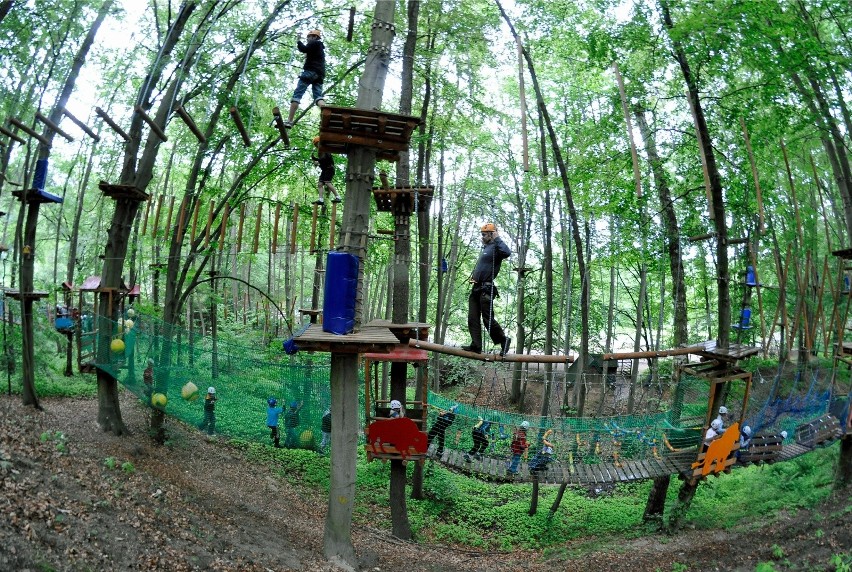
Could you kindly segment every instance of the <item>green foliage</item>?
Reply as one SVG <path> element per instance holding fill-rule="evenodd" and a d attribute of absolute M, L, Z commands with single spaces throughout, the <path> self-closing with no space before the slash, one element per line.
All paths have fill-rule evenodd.
<path fill-rule="evenodd" d="M 117 465 L 117 460 L 116 458 L 111 456 L 106 458 L 103 463 L 105 467 L 111 470 L 115 469 Z"/>
<path fill-rule="evenodd" d="M 841 553 L 832 555 L 830 562 L 832 566 L 834 566 L 836 572 L 852 572 L 852 554 Z"/>
<path fill-rule="evenodd" d="M 126 473 L 131 474 L 135 472 L 135 467 L 131 462 L 127 461 L 126 461 L 121 464 L 121 469 Z"/>

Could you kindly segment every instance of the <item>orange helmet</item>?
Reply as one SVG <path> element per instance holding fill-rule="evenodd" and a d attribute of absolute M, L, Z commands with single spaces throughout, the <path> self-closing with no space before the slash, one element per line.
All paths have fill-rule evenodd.
<path fill-rule="evenodd" d="M 481 232 L 497 232 L 497 230 L 496 226 L 492 223 L 485 223 L 481 228 Z"/>
<path fill-rule="evenodd" d="M 310 30 L 307 34 L 307 36 L 312 36 L 310 35 L 316 36 L 319 38 L 321 38 L 321 31 L 317 29 L 312 29 L 314 30 Z"/>
<path fill-rule="evenodd" d="M 320 141 L 320 137 L 319 136 L 315 136 L 312 141 L 314 145 L 318 145 Z"/>

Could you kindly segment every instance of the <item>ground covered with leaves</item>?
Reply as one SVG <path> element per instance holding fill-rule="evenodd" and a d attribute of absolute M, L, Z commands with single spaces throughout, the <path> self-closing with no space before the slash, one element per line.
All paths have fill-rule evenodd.
<path fill-rule="evenodd" d="M 326 494 L 289 481 L 274 465 L 256 459 L 244 448 L 234 446 L 220 438 L 208 438 L 190 427 L 171 423 L 169 444 L 156 447 L 146 435 L 147 411 L 130 395 L 123 396 L 122 412 L 132 435 L 119 438 L 101 432 L 96 423 L 96 398 L 44 399 L 42 411 L 22 407 L 18 396 L 0 397 L 0 570 L 243 570 L 247 571 L 334 570 L 321 556 Z M 675 534 L 645 533 L 629 537 L 575 539 L 547 550 L 478 551 L 465 546 L 399 541 L 388 534 L 387 510 L 359 511 L 352 535 L 362 570 L 404 570 L 411 572 L 584 570 L 590 572 L 622 568 L 633 571 L 712 570 L 848 570 L 852 562 L 852 513 L 849 494 L 838 495 L 815 509 L 771 515 L 724 530 L 704 530 L 690 527 Z"/>

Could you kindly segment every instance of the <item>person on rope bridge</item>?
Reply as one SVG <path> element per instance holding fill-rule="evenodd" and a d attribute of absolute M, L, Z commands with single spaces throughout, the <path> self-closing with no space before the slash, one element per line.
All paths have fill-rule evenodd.
<path fill-rule="evenodd" d="M 206 430 L 208 435 L 213 435 L 215 431 L 216 418 L 215 413 L 216 402 L 217 400 L 215 387 L 211 386 L 208 389 L 204 402 L 204 415 L 203 420 L 199 427 L 200 430 Z"/>
<path fill-rule="evenodd" d="M 275 448 L 280 448 L 279 418 L 283 411 L 283 407 L 277 406 L 277 399 L 274 397 L 270 397 L 267 401 L 267 426 L 270 430 L 270 436 L 273 442 Z"/>
<path fill-rule="evenodd" d="M 499 352 L 502 357 L 508 352 L 511 345 L 511 338 L 508 338 L 494 316 L 493 300 L 500 296 L 494 283 L 499 272 L 503 260 L 509 258 L 511 251 L 498 235 L 497 228 L 493 223 L 487 223 L 481 227 L 482 250 L 470 279 L 472 286 L 468 301 L 468 327 L 472 343 L 462 347 L 463 350 L 478 353 L 482 353 L 482 326 L 484 322 L 492 341 L 500 348 Z"/>
<path fill-rule="evenodd" d="M 491 422 L 483 420 L 483 418 L 479 417 L 477 422 L 473 428 L 472 433 L 473 445 L 470 451 L 464 455 L 465 461 L 470 462 L 472 457 L 478 460 L 480 459 L 488 446 L 489 438 L 488 438 Z"/>
<path fill-rule="evenodd" d="M 299 76 L 298 81 L 291 100 L 288 118 L 284 123 L 285 128 L 291 128 L 302 97 L 310 85 L 314 100 L 318 107 L 323 107 L 323 83 L 326 71 L 324 44 L 321 39 L 321 30 L 315 29 L 309 31 L 306 36 L 306 42 L 302 43 L 301 39 L 297 40 L 297 47 L 299 51 L 306 54 L 303 70 Z"/>
<path fill-rule="evenodd" d="M 292 448 L 298 447 L 299 441 L 297 433 L 297 429 L 300 423 L 300 419 L 299 412 L 303 405 L 303 402 L 298 402 L 294 400 L 290 404 L 289 408 L 284 415 L 284 421 L 286 433 L 285 443 L 285 447 Z"/>
<path fill-rule="evenodd" d="M 544 434 L 542 438 L 542 448 L 540 452 L 535 455 L 533 459 L 529 463 L 529 467 L 530 473 L 534 473 L 546 470 L 550 462 L 552 462 L 552 457 L 554 450 L 553 443 L 547 439 L 553 433 L 553 429 L 548 429 Z"/>
<path fill-rule="evenodd" d="M 316 136 L 313 140 L 313 144 L 317 149 L 317 155 L 310 156 L 314 162 L 320 169 L 320 173 L 318 183 L 318 199 L 313 203 L 319 205 L 324 205 L 324 197 L 326 188 L 334 195 L 333 203 L 341 203 L 341 198 L 332 182 L 335 174 L 335 166 L 333 156 L 329 153 L 319 151 L 320 136 Z"/>
<path fill-rule="evenodd" d="M 452 406 L 446 411 L 440 412 L 435 422 L 428 433 L 427 438 L 430 445 L 437 439 L 437 446 L 436 453 L 439 458 L 443 454 L 445 441 L 445 431 L 454 423 L 458 406 L 457 404 Z"/>
<path fill-rule="evenodd" d="M 526 454 L 529 447 L 529 445 L 526 439 L 527 430 L 530 423 L 524 420 L 515 432 L 510 448 L 512 455 L 511 462 L 508 469 L 508 473 L 515 475 L 519 472 L 519 465 L 522 456 Z"/>

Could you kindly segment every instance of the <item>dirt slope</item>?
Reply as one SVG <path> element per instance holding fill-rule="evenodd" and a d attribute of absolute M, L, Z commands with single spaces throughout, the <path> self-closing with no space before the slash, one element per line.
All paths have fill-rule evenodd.
<path fill-rule="evenodd" d="M 96 399 L 45 400 L 43 412 L 21 407 L 18 397 L 0 398 L 0 570 L 168 570 L 321 571 L 334 569 L 323 559 L 321 547 L 326 498 L 322 495 L 301 495 L 269 469 L 254 465 L 220 439 L 209 441 L 195 431 L 172 424 L 173 445 L 155 448 L 145 436 L 145 411 L 128 396 L 123 404 L 123 415 L 134 436 L 119 439 L 101 432 L 96 425 Z M 686 531 L 674 536 L 647 537 L 611 545 L 566 544 L 559 556 L 531 552 L 483 553 L 450 547 L 397 541 L 384 530 L 388 523 L 375 523 L 376 528 L 358 527 L 353 536 L 363 570 L 403 570 L 413 572 L 581 570 L 591 572 L 625 568 L 632 571 L 673 570 L 673 563 L 690 563 L 688 570 L 753 570 L 758 562 L 776 559 L 776 569 L 827 570 L 832 554 L 852 554 L 852 516 L 832 517 L 832 512 L 850 504 L 847 496 L 813 513 L 805 511 L 767 523 L 754 523 L 747 534 L 740 531 Z M 783 548 L 784 557 L 773 555 L 773 545 Z M 104 461 L 112 456 L 116 466 Z"/>

